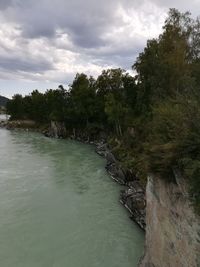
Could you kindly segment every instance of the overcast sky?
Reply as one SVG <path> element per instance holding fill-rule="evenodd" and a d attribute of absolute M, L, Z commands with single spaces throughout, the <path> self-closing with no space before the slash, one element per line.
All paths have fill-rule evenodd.
<path fill-rule="evenodd" d="M 62 84 L 66 87 L 70 83 L 77 72 L 84 72 L 90 75 L 96 76 L 101 73 L 102 69 L 114 67 L 120 67 L 130 71 L 132 65 L 138 54 L 145 46 L 147 39 L 157 37 L 161 31 L 167 12 L 170 7 L 175 7 L 182 11 L 190 10 L 194 16 L 200 15 L 200 0 L 89 0 L 0 0 L 0 94 L 10 97 L 15 93 L 27 94 L 37 87 L 42 92 L 47 88 L 57 88 L 58 84 Z"/>

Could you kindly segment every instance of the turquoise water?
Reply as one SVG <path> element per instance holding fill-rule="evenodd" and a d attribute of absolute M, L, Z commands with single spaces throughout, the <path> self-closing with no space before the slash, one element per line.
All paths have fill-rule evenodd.
<path fill-rule="evenodd" d="M 143 251 L 144 233 L 129 219 L 126 211 L 118 202 L 120 186 L 113 182 L 104 170 L 105 160 L 95 154 L 93 147 L 72 141 L 51 139 L 46 138 L 39 134 L 20 131 L 8 131 L 0 128 L 0 267 L 7 267 L 132 267 L 137 266 L 137 262 Z"/>

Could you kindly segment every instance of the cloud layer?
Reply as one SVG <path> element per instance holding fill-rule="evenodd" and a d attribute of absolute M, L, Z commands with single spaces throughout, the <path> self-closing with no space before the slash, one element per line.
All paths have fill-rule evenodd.
<path fill-rule="evenodd" d="M 61 0 L 0 0 L 0 94 L 5 81 L 16 81 L 30 82 L 66 84 L 70 83 L 76 72 L 85 72 L 91 75 L 96 75 L 100 73 L 103 68 L 112 67 L 121 67 L 129 70 L 137 55 L 143 48 L 147 39 L 155 37 L 160 33 L 167 11 L 169 7 L 176 7 L 183 11 L 190 9 L 190 11 L 196 15 L 197 10 L 200 10 L 200 4 L 199 0 L 191 0 L 188 8 L 188 1 L 184 0 L 101 0 L 75 0 L 71 1 Z M 9 82 L 5 85 L 9 88 Z"/>

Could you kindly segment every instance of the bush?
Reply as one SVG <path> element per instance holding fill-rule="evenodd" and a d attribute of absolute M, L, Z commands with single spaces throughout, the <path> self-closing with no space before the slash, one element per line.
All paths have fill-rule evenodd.
<path fill-rule="evenodd" d="M 154 109 L 153 114 L 153 119 L 151 125 L 151 131 L 148 138 L 148 142 L 145 149 L 146 157 L 149 165 L 148 166 L 149 171 L 161 174 L 166 179 L 171 179 L 173 176 L 173 169 L 177 168 L 181 170 L 182 174 L 188 181 L 190 189 L 190 196 L 197 209 L 200 202 L 200 117 L 199 102 L 198 98 L 194 98 L 190 95 L 179 98 L 179 102 L 175 99 L 161 104 Z"/>

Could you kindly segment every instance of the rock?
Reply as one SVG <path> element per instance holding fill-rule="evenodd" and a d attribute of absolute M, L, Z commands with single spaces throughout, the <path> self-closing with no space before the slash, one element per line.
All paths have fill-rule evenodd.
<path fill-rule="evenodd" d="M 116 163 L 116 160 L 113 154 L 108 150 L 106 154 L 106 159 L 108 164 Z"/>
<path fill-rule="evenodd" d="M 5 128 L 7 125 L 7 121 L 3 120 L 1 121 L 0 122 L 0 127 Z"/>
<path fill-rule="evenodd" d="M 36 129 L 36 122 L 32 120 L 10 120 L 6 122 L 6 128 L 9 129 L 32 129 L 32 130 Z"/>
<path fill-rule="evenodd" d="M 129 186 L 127 189 L 122 191 L 120 197 L 120 201 L 123 205 L 129 211 L 131 215 L 131 219 L 133 220 L 144 230 L 146 226 L 145 219 L 146 214 L 145 212 L 146 204 L 145 195 L 145 191 L 141 186 L 138 179 L 136 177 L 132 172 L 131 170 L 126 170 L 126 172 L 122 169 L 119 162 L 115 159 L 114 155 L 110 152 L 106 143 L 98 143 L 96 147 L 96 152 L 100 155 L 106 158 L 107 162 L 106 169 L 107 171 L 114 180 L 120 184 Z"/>
<path fill-rule="evenodd" d="M 102 145 L 102 143 L 98 143 L 96 146 L 96 150 L 95 148 L 96 153 L 100 155 L 101 156 L 106 157 L 107 151 L 108 151 L 107 144 L 103 143 Z"/>
<path fill-rule="evenodd" d="M 121 191 L 120 202 L 128 209 L 131 214 L 131 219 L 133 219 L 144 231 L 146 227 L 145 219 L 146 215 L 146 214 L 145 210 L 146 206 L 145 192 L 138 182 L 134 182 L 136 183 L 132 183 L 131 187 L 128 188 L 128 189 Z"/>
<path fill-rule="evenodd" d="M 144 267 L 148 266 L 161 267 L 177 266 L 178 267 L 196 267 L 200 266 L 200 218 L 194 211 L 187 194 L 188 190 L 188 186 L 183 178 L 178 180 L 178 183 L 167 182 L 159 177 L 150 176 L 148 179 L 146 194 L 147 205 L 146 212 L 146 237 L 145 254 L 139 266 Z"/>
<path fill-rule="evenodd" d="M 106 169 L 110 175 L 111 175 L 113 179 L 117 181 L 119 183 L 125 185 L 126 183 L 126 179 L 124 174 L 122 170 L 118 165 L 117 163 L 111 163 L 113 164 L 108 163 L 106 166 Z"/>
<path fill-rule="evenodd" d="M 44 131 L 43 134 L 48 137 L 61 138 L 65 138 L 67 135 L 67 133 L 65 125 L 63 122 L 51 121 L 51 124 L 48 130 Z"/>

